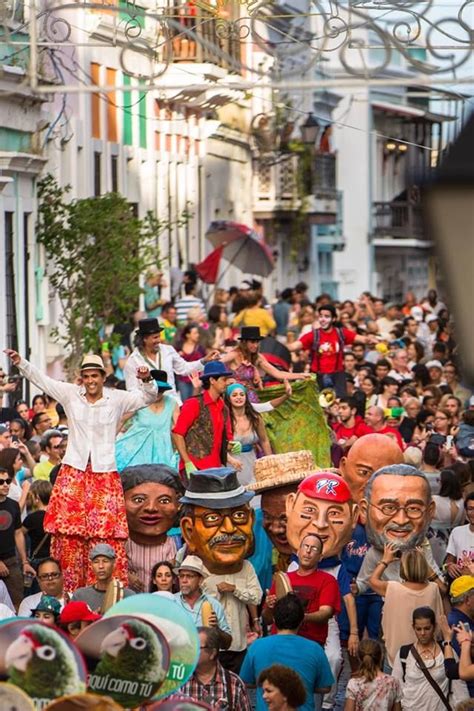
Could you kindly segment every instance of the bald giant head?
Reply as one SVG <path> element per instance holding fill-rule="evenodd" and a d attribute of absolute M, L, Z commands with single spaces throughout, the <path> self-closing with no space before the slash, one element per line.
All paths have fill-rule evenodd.
<path fill-rule="evenodd" d="M 363 496 L 365 487 L 372 474 L 379 469 L 390 465 L 404 463 L 403 454 L 395 439 L 386 435 L 374 433 L 365 435 L 356 440 L 345 457 L 341 458 L 340 467 L 341 473 L 351 490 L 354 501 L 358 503 Z"/>

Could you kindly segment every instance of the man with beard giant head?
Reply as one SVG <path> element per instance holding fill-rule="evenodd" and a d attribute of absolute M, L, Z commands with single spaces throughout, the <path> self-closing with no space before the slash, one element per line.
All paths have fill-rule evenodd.
<path fill-rule="evenodd" d="M 357 579 L 358 592 L 365 592 L 368 587 L 368 580 L 376 566 L 382 558 L 384 545 L 391 542 L 401 552 L 420 545 L 431 569 L 441 578 L 441 574 L 432 556 L 430 545 L 426 539 L 426 533 L 434 512 L 434 504 L 429 483 L 423 473 L 414 467 L 402 463 L 381 468 L 371 476 L 365 490 L 364 497 L 360 502 L 361 510 L 366 520 L 366 531 L 371 547 L 365 557 Z M 386 569 L 382 577 L 386 580 L 400 580 L 398 561 Z"/>
<path fill-rule="evenodd" d="M 341 473 L 351 490 L 354 501 L 359 503 L 364 495 L 364 490 L 373 473 L 385 466 L 402 464 L 403 460 L 403 454 L 396 441 L 384 434 L 371 433 L 357 439 L 345 456 L 341 459 L 340 466 Z M 345 548 L 341 557 L 345 568 L 350 579 L 356 579 L 369 548 L 365 526 L 365 512 L 360 511 L 359 520 L 352 534 L 352 538 Z M 382 606 L 382 598 L 369 589 L 365 594 L 359 595 L 356 600 L 359 636 L 363 634 L 366 628 L 370 638 L 378 638 Z M 338 619 L 341 638 L 344 642 L 348 640 L 351 630 L 345 607 Z"/>

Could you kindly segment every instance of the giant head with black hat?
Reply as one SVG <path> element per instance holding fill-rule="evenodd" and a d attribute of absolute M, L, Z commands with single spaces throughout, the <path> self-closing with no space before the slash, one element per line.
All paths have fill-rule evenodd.
<path fill-rule="evenodd" d="M 188 482 L 184 497 L 179 500 L 183 505 L 183 515 L 181 519 L 181 530 L 188 547 L 188 552 L 201 558 L 205 566 L 212 574 L 239 572 L 245 557 L 250 554 L 253 546 L 253 537 L 252 528 L 255 514 L 248 503 L 254 495 L 239 484 L 236 472 L 233 468 L 222 467 L 196 471 Z"/>

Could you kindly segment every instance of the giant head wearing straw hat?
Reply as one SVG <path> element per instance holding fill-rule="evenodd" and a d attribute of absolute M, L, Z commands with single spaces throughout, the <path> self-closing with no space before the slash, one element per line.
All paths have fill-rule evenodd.
<path fill-rule="evenodd" d="M 288 495 L 295 492 L 299 483 L 310 473 L 317 469 L 311 452 L 307 450 L 271 455 L 257 459 L 254 471 L 255 483 L 248 485 L 247 489 L 261 495 L 261 506 L 263 517 L 263 526 L 272 543 L 278 551 L 280 556 L 287 557 L 293 552 L 287 538 L 286 528 L 287 524 L 286 507 L 286 499 Z"/>

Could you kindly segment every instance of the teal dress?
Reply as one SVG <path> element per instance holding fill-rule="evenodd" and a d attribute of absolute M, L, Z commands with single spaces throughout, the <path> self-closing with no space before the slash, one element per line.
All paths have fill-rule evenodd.
<path fill-rule="evenodd" d="M 164 398 L 165 404 L 163 410 L 158 415 L 149 408 L 143 408 L 136 413 L 128 430 L 116 439 L 116 455 L 117 469 L 120 473 L 126 466 L 145 464 L 165 464 L 177 469 L 179 460 L 178 454 L 173 450 L 171 436 L 172 418 L 177 402 L 173 396 L 165 394 Z"/>

